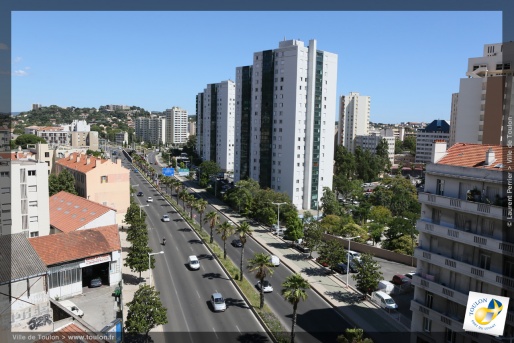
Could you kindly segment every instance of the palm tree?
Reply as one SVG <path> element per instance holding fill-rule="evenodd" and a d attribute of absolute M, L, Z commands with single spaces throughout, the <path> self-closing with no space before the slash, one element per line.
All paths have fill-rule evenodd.
<path fill-rule="evenodd" d="M 182 206 L 185 211 L 185 204 L 186 198 L 187 198 L 189 194 L 186 189 L 183 189 L 179 192 L 178 197 L 181 201 L 182 199 L 183 205 L 184 206 Z"/>
<path fill-rule="evenodd" d="M 202 216 L 208 204 L 208 202 L 203 199 L 198 199 L 195 204 L 196 209 L 198 212 L 200 216 L 200 220 L 199 221 L 201 227 L 202 225 Z"/>
<path fill-rule="evenodd" d="M 294 343 L 296 319 L 297 319 L 297 307 L 299 302 L 307 299 L 307 295 L 306 290 L 310 288 L 310 284 L 299 274 L 293 274 L 286 278 L 286 279 L 282 285 L 283 288 L 281 292 L 285 300 L 286 300 L 293 305 L 292 325 L 290 342 Z"/>
<path fill-rule="evenodd" d="M 185 199 L 185 200 L 187 204 L 190 209 L 190 218 L 193 219 L 193 210 L 196 200 L 196 199 L 192 194 L 188 194 Z"/>
<path fill-rule="evenodd" d="M 261 285 L 262 285 L 267 275 L 272 275 L 274 270 L 272 269 L 273 267 L 270 256 L 264 253 L 256 253 L 253 259 L 248 260 L 248 268 L 251 272 L 256 271 L 255 277 L 260 280 Z M 264 305 L 264 298 L 263 287 L 260 287 L 260 309 L 262 309 Z"/>
<path fill-rule="evenodd" d="M 250 225 L 246 222 L 242 222 L 236 229 L 236 233 L 238 233 L 242 244 L 240 263 L 240 280 L 243 280 L 243 262 L 244 250 L 245 244 L 247 240 L 247 235 L 251 235 L 252 231 Z"/>
<path fill-rule="evenodd" d="M 177 179 L 174 179 L 173 182 L 173 186 L 175 190 L 177 198 L 177 204 L 178 202 L 178 195 L 180 190 L 182 186 L 182 182 Z"/>
<path fill-rule="evenodd" d="M 215 232 L 220 235 L 221 235 L 221 239 L 223 240 L 224 258 L 225 260 L 226 258 L 226 240 L 231 236 L 234 234 L 235 228 L 230 222 L 226 221 L 219 225 Z"/>
<path fill-rule="evenodd" d="M 217 225 L 219 224 L 219 216 L 217 212 L 215 211 L 211 211 L 206 215 L 205 222 L 208 222 L 210 227 L 210 243 L 213 243 L 213 228 Z"/>

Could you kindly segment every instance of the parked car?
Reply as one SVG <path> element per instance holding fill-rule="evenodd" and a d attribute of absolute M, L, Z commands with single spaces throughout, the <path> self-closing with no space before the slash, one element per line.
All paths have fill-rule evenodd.
<path fill-rule="evenodd" d="M 265 293 L 273 292 L 273 288 L 271 284 L 268 280 L 264 280 L 261 286 L 261 281 L 259 281 L 257 282 L 256 287 L 260 290 L 262 286 L 262 290 Z"/>
<path fill-rule="evenodd" d="M 405 276 L 409 278 L 410 279 L 412 279 L 415 274 L 416 276 L 416 272 L 414 271 L 415 272 L 410 272 L 405 274 Z"/>
<path fill-rule="evenodd" d="M 165 222 L 170 222 L 170 217 L 168 216 L 170 215 L 164 214 L 162 218 L 162 221 Z"/>
<path fill-rule="evenodd" d="M 217 293 L 217 292 L 212 294 L 210 299 L 212 307 L 215 312 L 220 311 L 224 311 L 226 310 L 226 306 L 225 301 L 221 293 Z"/>
<path fill-rule="evenodd" d="M 401 286 L 401 285 L 406 284 L 410 284 L 412 280 L 404 275 L 402 274 L 397 274 L 393 276 L 392 281 L 393 284 Z"/>
<path fill-rule="evenodd" d="M 385 309 L 396 309 L 399 307 L 398 306 L 392 298 L 387 294 L 381 291 L 377 291 L 372 293 L 372 300 L 378 304 L 381 307 Z"/>
<path fill-rule="evenodd" d="M 91 288 L 100 287 L 102 286 L 102 282 L 101 278 L 97 277 L 98 278 L 94 278 L 90 280 L 90 282 L 89 287 Z"/>
<path fill-rule="evenodd" d="M 143 196 L 143 192 L 141 191 L 137 193 L 137 195 L 138 197 Z"/>
<path fill-rule="evenodd" d="M 148 197 L 147 200 L 147 202 L 153 202 L 153 198 L 152 197 Z"/>
<path fill-rule="evenodd" d="M 360 253 L 350 250 L 346 253 L 350 256 L 350 259 L 353 259 L 360 260 Z"/>
<path fill-rule="evenodd" d="M 241 241 L 242 240 L 237 239 L 233 239 L 235 240 L 232 240 L 231 245 L 235 247 L 242 247 L 243 245 Z"/>

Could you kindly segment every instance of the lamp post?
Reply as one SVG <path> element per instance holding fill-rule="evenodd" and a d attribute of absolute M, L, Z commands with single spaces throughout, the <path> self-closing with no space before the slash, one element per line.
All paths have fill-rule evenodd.
<path fill-rule="evenodd" d="M 147 207 L 150 205 L 148 204 L 144 205 L 139 205 L 140 211 L 140 219 L 142 214 L 141 211 L 142 207 Z"/>
<path fill-rule="evenodd" d="M 272 204 L 277 205 L 278 209 L 277 227 L 277 229 L 280 229 L 280 221 L 279 223 L 280 215 L 280 205 L 286 204 L 285 202 L 279 203 L 273 203 L 272 201 Z M 278 232 L 277 235 L 279 234 Z"/>
<path fill-rule="evenodd" d="M 346 286 L 348 289 L 349 285 L 349 274 L 350 256 L 350 246 L 351 240 L 356 238 L 360 238 L 360 236 L 356 236 L 348 238 L 347 237 L 348 241 L 348 245 L 347 262 L 347 269 Z"/>
<path fill-rule="evenodd" d="M 165 252 L 161 250 L 160 252 L 154 253 L 148 253 L 148 258 L 149 256 L 148 263 L 148 268 L 150 275 L 150 287 L 152 286 L 151 284 L 152 278 L 152 274 L 150 268 L 150 260 L 151 262 L 150 257 L 153 255 L 162 254 Z"/>

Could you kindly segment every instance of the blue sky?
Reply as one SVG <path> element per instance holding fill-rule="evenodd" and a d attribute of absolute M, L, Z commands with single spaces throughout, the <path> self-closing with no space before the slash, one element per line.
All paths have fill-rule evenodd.
<path fill-rule="evenodd" d="M 465 78 L 468 58 L 482 56 L 483 44 L 502 42 L 502 12 L 471 12 L 12 12 L 12 111 L 27 111 L 34 104 L 85 107 L 97 107 L 109 104 L 121 104 L 139 106 L 151 111 L 162 111 L 173 106 L 183 107 L 191 114 L 195 114 L 195 97 L 207 84 L 235 78 L 235 67 L 250 64 L 254 52 L 276 48 L 282 39 L 317 40 L 318 49 L 339 54 L 337 96 L 355 92 L 371 96 L 371 122 L 393 123 L 450 118 L 451 93 L 458 92 L 460 78 Z"/>

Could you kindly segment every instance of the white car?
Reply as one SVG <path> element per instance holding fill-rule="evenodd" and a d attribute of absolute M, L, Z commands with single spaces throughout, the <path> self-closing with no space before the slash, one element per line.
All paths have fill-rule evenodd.
<path fill-rule="evenodd" d="M 215 312 L 220 311 L 224 311 L 226 310 L 226 306 L 225 301 L 222 295 L 221 294 L 216 292 L 211 295 L 211 299 L 210 299 L 213 309 Z"/>
<path fill-rule="evenodd" d="M 163 214 L 162 221 L 165 222 L 170 222 L 170 218 L 169 215 L 165 214 L 164 216 Z"/>
<path fill-rule="evenodd" d="M 264 280 L 262 284 L 262 289 L 264 293 L 266 293 L 273 292 L 273 288 L 271 284 L 268 280 Z M 261 287 L 261 283 L 259 280 L 256 285 L 256 286 L 260 291 Z"/>
<path fill-rule="evenodd" d="M 152 197 L 148 197 L 147 200 L 147 202 L 153 202 L 153 198 Z"/>

